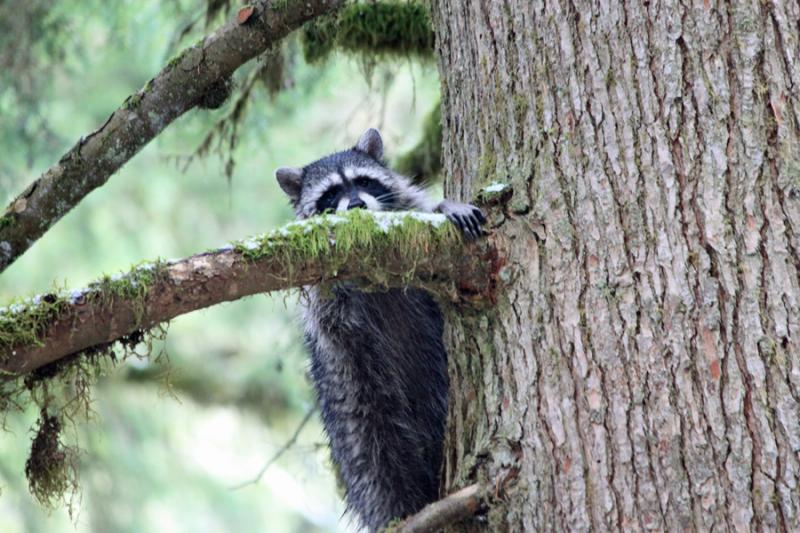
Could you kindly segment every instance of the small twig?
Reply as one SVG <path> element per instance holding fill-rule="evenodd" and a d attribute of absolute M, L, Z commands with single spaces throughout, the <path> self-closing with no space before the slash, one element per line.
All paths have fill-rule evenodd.
<path fill-rule="evenodd" d="M 300 433 L 312 416 L 316 409 L 315 407 L 312 407 L 305 415 L 290 438 L 264 465 L 255 477 L 250 480 L 242 482 L 231 487 L 232 490 L 237 490 L 249 485 L 258 483 L 269 468 L 273 464 L 290 448 L 294 445 Z"/>
<path fill-rule="evenodd" d="M 480 484 L 475 483 L 426 506 L 416 514 L 406 519 L 394 528 L 388 528 L 393 533 L 423 533 L 437 531 L 445 526 L 452 525 L 472 516 L 478 511 L 485 496 L 485 490 Z"/>

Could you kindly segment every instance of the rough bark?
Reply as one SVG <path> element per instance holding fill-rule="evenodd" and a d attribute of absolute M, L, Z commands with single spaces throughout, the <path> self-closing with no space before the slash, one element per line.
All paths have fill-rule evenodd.
<path fill-rule="evenodd" d="M 478 244 L 466 245 L 458 233 L 443 215 L 411 213 L 351 213 L 346 216 L 323 217 L 293 224 L 258 239 L 250 239 L 226 248 L 166 263 L 155 263 L 139 266 L 126 275 L 103 279 L 85 289 L 42 296 L 0 310 L 0 377 L 12 378 L 92 347 L 102 346 L 194 310 L 259 293 L 318 284 L 329 281 L 351 281 L 376 290 L 388 287 L 424 286 L 442 298 L 476 304 L 492 296 L 492 254 L 479 253 Z"/>
<path fill-rule="evenodd" d="M 800 42 L 800 2 L 661 1 L 641 2 L 439 0 L 432 2 L 443 88 L 445 195 L 467 200 L 492 178 L 511 183 L 515 192 L 496 238 L 510 250 L 500 277 L 509 280 L 496 311 L 480 316 L 451 315 L 447 332 L 452 388 L 443 494 L 480 480 L 503 480 L 488 517 L 471 527 L 490 531 L 723 530 L 800 530 L 800 184 Z"/>
<path fill-rule="evenodd" d="M 123 165 L 173 121 L 196 105 L 210 91 L 219 90 L 219 85 L 244 63 L 262 52 L 308 20 L 339 7 L 344 0 L 315 0 L 289 1 L 267 0 L 241 10 L 236 19 L 182 52 L 174 59 L 141 90 L 127 98 L 120 108 L 113 112 L 100 128 L 83 137 L 52 167 L 45 172 L 12 201 L 0 219 L 0 273 L 22 254 L 55 223 L 94 189 L 102 185 Z"/>

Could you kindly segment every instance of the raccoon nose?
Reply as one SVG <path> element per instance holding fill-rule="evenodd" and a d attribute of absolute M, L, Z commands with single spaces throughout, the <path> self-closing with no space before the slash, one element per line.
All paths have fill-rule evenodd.
<path fill-rule="evenodd" d="M 348 206 L 348 211 L 349 209 L 360 208 L 366 208 L 366 204 L 361 198 L 357 197 L 352 199 L 351 199 Z"/>

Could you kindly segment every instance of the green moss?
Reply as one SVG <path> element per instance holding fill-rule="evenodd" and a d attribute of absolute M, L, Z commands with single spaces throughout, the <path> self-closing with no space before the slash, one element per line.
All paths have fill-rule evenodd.
<path fill-rule="evenodd" d="M 528 95 L 522 94 L 515 94 L 514 97 L 515 115 L 518 123 L 524 123 L 529 109 L 529 104 Z"/>
<path fill-rule="evenodd" d="M 0 309 L 0 349 L 1 357 L 6 358 L 13 354 L 13 347 L 21 345 L 41 345 L 40 339 L 47 324 L 58 318 L 68 307 L 68 303 L 65 298 L 54 294 L 46 294 L 26 301 L 13 303 L 7 307 Z"/>
<path fill-rule="evenodd" d="M 141 101 L 143 94 L 139 92 L 128 97 L 124 103 L 122 108 L 132 110 L 137 108 Z"/>
<path fill-rule="evenodd" d="M 421 139 L 412 149 L 397 160 L 395 167 L 399 172 L 412 177 L 414 181 L 419 183 L 432 181 L 440 174 L 442 167 L 442 145 L 443 139 L 441 119 L 441 104 L 437 103 L 435 107 L 426 118 L 423 125 L 423 134 Z"/>
<path fill-rule="evenodd" d="M 488 151 L 480 157 L 479 162 L 478 174 L 480 179 L 480 183 L 491 183 L 497 176 L 497 162 L 495 154 L 492 152 Z"/>
<path fill-rule="evenodd" d="M 427 10 L 421 2 L 378 1 L 378 2 L 349 4 L 334 14 L 314 19 L 305 25 L 302 32 L 304 56 L 309 63 L 324 61 L 335 48 L 350 53 L 358 53 L 369 57 L 390 56 L 432 58 L 434 37 Z"/>
<path fill-rule="evenodd" d="M 148 262 L 132 267 L 128 273 L 124 275 L 110 276 L 106 275 L 98 281 L 89 286 L 90 293 L 101 299 L 105 305 L 112 305 L 117 298 L 131 301 L 133 305 L 137 327 L 141 324 L 141 319 L 144 313 L 144 306 L 146 298 L 154 284 L 165 275 L 166 263 L 158 260 L 154 262 Z"/>
<path fill-rule="evenodd" d="M 71 293 L 62 291 L 38 296 L 19 302 L 13 303 L 7 307 L 0 309 L 0 352 L 6 357 L 13 354 L 13 348 L 17 346 L 41 345 L 41 338 L 47 326 L 57 319 L 71 307 L 70 300 L 79 298 L 86 299 L 99 299 L 106 305 L 112 305 L 115 299 L 122 298 L 133 301 L 134 310 L 139 321 L 144 311 L 144 301 L 151 287 L 164 272 L 165 264 L 159 261 L 133 267 L 126 275 L 105 276 L 84 290 Z"/>
<path fill-rule="evenodd" d="M 152 354 L 154 340 L 163 339 L 166 333 L 165 326 L 157 325 L 146 331 L 139 329 L 113 343 L 103 343 L 65 357 L 20 376 L 5 372 L 7 379 L 0 381 L 0 418 L 12 410 L 34 404 L 40 408 L 41 414 L 25 470 L 31 493 L 43 506 L 52 507 L 63 502 L 69 506 L 78 490 L 76 462 L 78 450 L 63 444 L 61 437 L 64 424 L 87 418 L 91 411 L 91 387 L 109 366 L 132 355 L 139 357 Z M 93 301 L 110 307 L 120 298 L 132 303 L 139 322 L 143 316 L 145 300 L 154 285 L 165 272 L 165 263 L 157 262 L 136 266 L 124 275 L 105 276 L 85 289 L 71 292 L 61 291 L 28 299 L 0 310 L 0 356 L 6 360 L 14 355 L 14 347 L 40 345 L 49 325 L 66 316 L 74 304 Z M 163 359 L 161 354 L 153 359 Z"/>
<path fill-rule="evenodd" d="M 139 105 L 144 96 L 151 90 L 154 82 L 152 77 L 138 92 L 134 94 L 129 96 L 124 103 L 123 108 L 128 109 L 136 109 Z M 179 58 L 177 57 L 171 61 L 175 61 Z"/>
<path fill-rule="evenodd" d="M 11 227 L 15 224 L 15 217 L 13 213 L 8 213 L 1 217 L 0 218 L 0 230 Z"/>
<path fill-rule="evenodd" d="M 198 43 L 181 51 L 174 56 L 169 60 L 167 64 L 167 68 L 171 69 L 178 65 L 186 56 L 189 52 L 195 48 L 199 43 L 202 48 L 202 39 Z"/>
<path fill-rule="evenodd" d="M 274 11 L 286 11 L 289 5 L 289 0 L 274 0 L 271 5 L 270 8 Z"/>
<path fill-rule="evenodd" d="M 324 258 L 326 271 L 333 275 L 348 261 L 353 250 L 358 250 L 360 269 L 371 273 L 370 282 L 378 286 L 388 286 L 388 277 L 399 277 L 406 282 L 411 282 L 415 273 L 413 266 L 405 272 L 388 272 L 385 266 L 387 255 L 396 255 L 401 251 L 405 263 L 413 265 L 427 259 L 434 250 L 445 250 L 461 239 L 453 224 L 447 223 L 444 216 L 418 213 L 378 213 L 361 210 L 354 210 L 343 214 L 325 215 L 294 223 L 260 237 L 235 243 L 234 248 L 245 257 L 254 261 L 266 258 L 276 260 L 283 265 L 289 279 L 293 277 L 293 269 L 302 266 L 305 262 Z"/>
<path fill-rule="evenodd" d="M 514 190 L 509 184 L 495 181 L 478 191 L 477 197 L 480 205 L 494 205 L 507 202 L 512 197 Z"/>

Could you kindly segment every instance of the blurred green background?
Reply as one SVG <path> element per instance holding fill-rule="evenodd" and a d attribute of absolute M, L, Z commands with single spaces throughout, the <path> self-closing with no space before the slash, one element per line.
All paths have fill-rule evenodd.
<path fill-rule="evenodd" d="M 131 359 L 101 379 L 94 389 L 94 416 L 67 430 L 67 441 L 79 444 L 81 493 L 72 519 L 64 508 L 47 511 L 30 497 L 23 471 L 37 414 L 35 409 L 9 414 L 6 431 L 0 432 L 0 532 L 347 531 L 349 526 L 336 488 L 321 427 L 315 415 L 292 445 L 258 482 L 235 490 L 231 487 L 254 477 L 266 461 L 287 442 L 314 401 L 305 373 L 307 363 L 295 317 L 295 294 L 260 295 L 181 317 L 173 321 L 164 347 L 170 361 L 166 367 Z M 420 139 L 423 118 L 439 96 L 436 66 L 397 60 L 388 64 L 366 65 L 363 61 L 336 55 L 324 65 L 306 65 L 299 53 L 291 53 L 284 89 L 273 98 L 259 85 L 253 93 L 233 156 L 237 164 L 229 181 L 224 174 L 226 150 L 195 161 L 183 172 L 184 162 L 231 104 L 213 112 L 192 111 L 174 123 L 101 188 L 91 194 L 0 277 L 0 302 L 57 288 L 83 286 L 101 274 L 121 271 L 142 260 L 181 257 L 274 228 L 293 216 L 272 175 L 280 165 L 302 165 L 330 152 L 351 146 L 365 127 L 381 127 L 389 157 L 399 156 Z M 4 205 L 54 162 L 81 136 L 94 130 L 129 95 L 145 84 L 179 49 L 210 30 L 203 27 L 206 5 L 202 0 L 72 1 L 13 0 L 0 3 L 0 200 Z M 180 40 L 179 31 L 191 21 L 200 21 Z M 236 75 L 240 85 L 249 67 Z"/>

